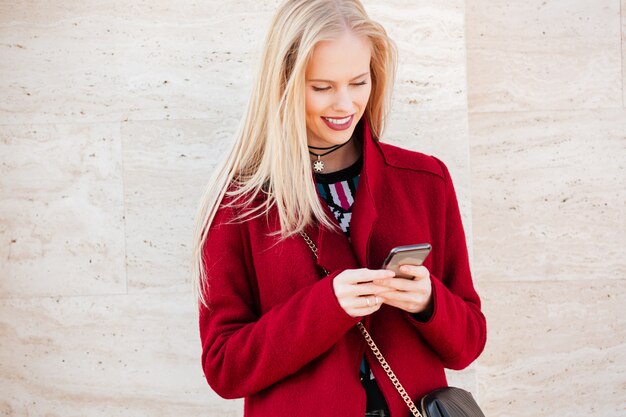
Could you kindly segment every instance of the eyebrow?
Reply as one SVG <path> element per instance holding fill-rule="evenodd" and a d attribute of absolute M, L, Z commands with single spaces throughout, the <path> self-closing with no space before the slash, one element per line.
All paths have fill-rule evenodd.
<path fill-rule="evenodd" d="M 334 83 L 334 82 L 330 80 L 318 79 L 311 79 L 306 81 L 313 82 L 321 82 Z M 369 74 L 369 71 L 366 72 L 355 77 L 350 80 L 351 81 L 355 80 Z"/>

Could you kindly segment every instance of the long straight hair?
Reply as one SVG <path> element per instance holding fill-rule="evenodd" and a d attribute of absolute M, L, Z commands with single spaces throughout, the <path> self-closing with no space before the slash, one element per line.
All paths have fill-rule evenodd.
<path fill-rule="evenodd" d="M 307 142 L 305 114 L 305 72 L 315 46 L 321 41 L 337 39 L 347 31 L 367 37 L 371 45 L 370 69 L 372 86 L 364 117 L 368 120 L 372 136 L 377 139 L 382 135 L 391 99 L 397 64 L 397 54 L 395 45 L 381 25 L 371 20 L 359 0 L 286 0 L 278 9 L 271 22 L 265 41 L 257 76 L 245 114 L 240 123 L 231 151 L 216 169 L 209 181 L 201 200 L 196 219 L 192 257 L 192 279 L 196 295 L 202 304 L 207 305 L 207 277 L 203 261 L 203 248 L 211 224 L 220 204 L 244 208 L 236 218 L 241 221 L 263 215 L 275 206 L 280 222 L 280 230 L 276 233 L 283 239 L 301 231 L 316 219 L 324 227 L 332 228 L 337 227 L 326 215 L 318 197 L 311 171 Z M 263 204 L 251 204 L 258 196 L 262 197 Z"/>

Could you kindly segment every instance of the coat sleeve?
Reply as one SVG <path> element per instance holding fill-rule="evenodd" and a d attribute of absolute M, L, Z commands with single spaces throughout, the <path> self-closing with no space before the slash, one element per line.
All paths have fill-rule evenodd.
<path fill-rule="evenodd" d="M 221 207 L 216 214 L 203 248 L 203 260 L 206 268 L 208 289 L 205 293 L 208 299 L 208 306 L 199 305 L 199 326 L 202 349 L 202 366 L 207 381 L 214 391 L 224 398 L 237 398 L 249 396 L 294 373 L 330 348 L 360 319 L 348 315 L 339 304 L 333 289 L 332 280 L 341 271 L 335 271 L 311 285 L 301 289 L 285 302 L 274 307 L 262 315 L 258 313 L 255 278 L 250 257 L 241 224 L 227 223 L 233 216 L 233 209 Z"/>
<path fill-rule="evenodd" d="M 455 191 L 448 169 L 443 162 L 435 158 L 441 166 L 445 177 L 445 205 L 444 234 L 445 244 L 444 263 L 441 277 L 431 276 L 433 295 L 433 312 L 426 321 L 421 321 L 407 312 L 410 320 L 438 355 L 446 367 L 452 369 L 463 369 L 472 363 L 483 351 L 486 341 L 486 320 L 481 311 L 481 301 L 474 287 L 470 270 L 465 236 Z"/>

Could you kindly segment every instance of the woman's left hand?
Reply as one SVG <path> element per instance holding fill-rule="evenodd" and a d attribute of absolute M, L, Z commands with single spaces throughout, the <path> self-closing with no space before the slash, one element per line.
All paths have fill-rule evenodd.
<path fill-rule="evenodd" d="M 427 310 L 431 304 L 432 298 L 432 291 L 430 274 L 427 268 L 423 266 L 408 265 L 404 265 L 400 267 L 401 272 L 414 276 L 413 279 L 397 278 L 387 278 L 373 281 L 374 284 L 384 286 L 391 290 L 376 295 L 383 300 L 384 303 L 401 309 L 411 313 L 419 313 Z"/>

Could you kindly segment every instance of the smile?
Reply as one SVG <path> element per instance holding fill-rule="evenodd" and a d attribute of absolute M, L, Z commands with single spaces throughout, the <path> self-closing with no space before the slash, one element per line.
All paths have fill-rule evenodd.
<path fill-rule="evenodd" d="M 334 130 L 345 130 L 351 126 L 354 114 L 343 118 L 336 118 L 326 117 L 322 116 L 322 118 L 329 127 Z"/>

